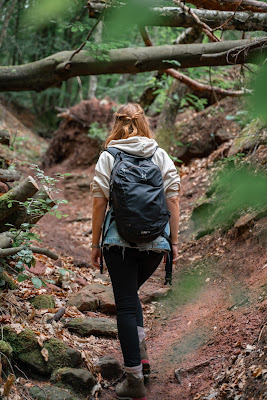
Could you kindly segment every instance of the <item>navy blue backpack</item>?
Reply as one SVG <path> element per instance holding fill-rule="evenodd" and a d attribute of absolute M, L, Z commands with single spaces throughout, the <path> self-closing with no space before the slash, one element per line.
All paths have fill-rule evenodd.
<path fill-rule="evenodd" d="M 159 167 L 152 162 L 152 157 L 141 157 L 132 155 L 114 147 L 110 147 L 106 149 L 116 159 L 111 173 L 110 182 L 110 196 L 109 203 L 113 210 L 113 216 L 115 220 L 118 232 L 121 237 L 134 247 L 139 243 L 147 243 L 152 241 L 159 236 L 164 236 L 170 242 L 169 238 L 165 233 L 165 228 L 170 218 L 170 214 L 167 208 L 163 185 L 162 175 Z M 171 282 L 171 270 L 166 277 L 167 282 Z M 171 260 L 172 254 L 169 254 L 169 264 Z"/>

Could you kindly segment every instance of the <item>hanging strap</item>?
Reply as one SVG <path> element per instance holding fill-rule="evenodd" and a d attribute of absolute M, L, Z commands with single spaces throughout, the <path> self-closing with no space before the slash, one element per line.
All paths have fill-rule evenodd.
<path fill-rule="evenodd" d="M 173 258 L 173 253 L 172 244 L 169 236 L 168 236 L 165 231 L 162 235 L 168 242 L 170 246 L 170 250 L 167 254 L 167 257 L 165 267 L 165 280 L 164 285 L 166 285 L 169 283 L 171 286 L 172 284 L 172 276 Z"/>

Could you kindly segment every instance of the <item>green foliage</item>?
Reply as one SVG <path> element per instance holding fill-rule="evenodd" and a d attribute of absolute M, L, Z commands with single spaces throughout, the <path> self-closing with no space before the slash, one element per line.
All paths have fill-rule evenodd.
<path fill-rule="evenodd" d="M 226 115 L 225 119 L 229 121 L 232 121 L 230 120 L 237 122 L 241 128 L 243 128 L 247 126 L 251 121 L 251 119 L 249 116 L 248 111 L 244 110 L 239 110 L 233 115 L 230 114 Z"/>
<path fill-rule="evenodd" d="M 200 98 L 194 94 L 188 93 L 182 98 L 181 103 L 181 107 L 182 109 L 185 108 L 195 109 L 196 111 L 200 111 L 204 110 L 208 102 L 209 101 L 205 98 Z"/>
<path fill-rule="evenodd" d="M 265 121 L 267 121 L 266 104 L 267 82 L 267 67 L 266 62 L 261 69 L 260 69 L 256 75 L 256 77 L 252 85 L 254 89 L 254 93 L 251 97 L 251 107 L 252 115 L 255 117 L 259 117 Z"/>
<path fill-rule="evenodd" d="M 18 280 L 20 283 L 29 278 L 26 272 L 24 273 L 26 264 L 30 268 L 35 266 L 35 260 L 31 248 L 33 242 L 40 241 L 39 236 L 31 231 L 34 225 L 27 223 L 22 223 L 19 229 L 11 225 L 9 231 L 13 236 L 13 247 L 23 247 L 21 251 L 10 257 L 15 261 L 15 268 Z M 23 202 L 17 202 L 21 208 L 25 208 L 28 215 L 33 218 L 40 217 L 47 213 L 56 216 L 57 218 L 66 217 L 67 215 L 58 210 L 59 205 L 67 203 L 67 200 L 59 199 L 54 200 L 55 205 L 51 208 L 51 201 L 49 198 L 45 199 L 36 197 L 38 198 L 30 198 Z M 31 164 L 30 168 L 35 170 L 35 179 L 45 186 L 47 191 L 54 194 L 59 192 L 56 186 L 57 182 L 67 174 L 56 174 L 55 177 L 46 176 L 42 170 L 37 165 Z M 30 279 L 35 287 L 39 289 L 42 285 L 46 286 L 45 282 L 36 277 Z M 8 206 L 12 206 L 13 200 L 10 200 Z"/>
<path fill-rule="evenodd" d="M 45 26 L 50 20 L 60 18 L 69 14 L 71 7 L 73 10 L 73 4 L 76 4 L 71 0 L 44 0 L 46 1 L 40 0 L 36 0 L 29 3 L 27 8 L 25 8 L 23 13 L 22 20 L 24 25 L 26 26 L 30 25 L 36 29 Z"/>
<path fill-rule="evenodd" d="M 132 1 L 127 1 L 119 7 L 113 8 L 107 8 L 104 13 L 105 22 L 107 31 L 110 37 L 115 37 L 115 38 L 123 36 L 132 30 L 136 24 L 142 26 L 147 25 L 147 21 L 153 18 L 149 9 L 156 4 L 151 0 L 146 0 L 146 3 L 142 0 L 130 0 Z"/>
<path fill-rule="evenodd" d="M 256 170 L 247 164 L 240 162 L 244 154 L 240 153 L 235 156 L 228 158 L 216 174 L 207 194 L 210 199 L 194 209 L 192 216 L 199 237 L 210 232 L 219 227 L 225 229 L 229 229 L 234 223 L 243 213 L 248 212 L 264 210 L 266 206 L 267 190 L 267 179 L 266 174 Z"/>
<path fill-rule="evenodd" d="M 95 122 L 91 124 L 89 129 L 88 132 L 88 136 L 101 142 L 102 142 L 106 139 L 107 135 L 107 131 L 106 128 L 101 127 L 99 123 L 97 122 Z"/>

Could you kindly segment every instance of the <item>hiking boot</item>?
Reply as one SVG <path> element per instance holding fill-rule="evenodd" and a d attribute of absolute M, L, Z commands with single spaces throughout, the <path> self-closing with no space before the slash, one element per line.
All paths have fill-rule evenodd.
<path fill-rule="evenodd" d="M 117 398 L 123 400 L 147 400 L 146 395 L 146 390 L 144 384 L 144 378 L 134 374 L 126 372 L 126 379 L 122 382 L 117 385 L 115 391 L 116 389 Z"/>
<path fill-rule="evenodd" d="M 143 374 L 145 377 L 149 375 L 150 373 L 150 365 L 148 356 L 147 352 L 147 348 L 145 340 L 145 338 L 139 345 L 140 350 L 140 354 L 141 362 L 143 370 Z"/>

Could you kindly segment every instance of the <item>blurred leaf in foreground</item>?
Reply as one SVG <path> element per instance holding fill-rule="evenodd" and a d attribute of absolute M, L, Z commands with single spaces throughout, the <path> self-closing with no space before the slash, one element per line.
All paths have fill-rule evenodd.
<path fill-rule="evenodd" d="M 46 25 L 50 21 L 56 19 L 61 18 L 65 16 L 70 12 L 70 8 L 76 3 L 71 0 L 37 0 L 35 1 L 31 1 L 25 11 L 23 15 L 23 21 L 24 25 L 28 26 L 28 25 L 32 26 L 37 29 Z"/>
<path fill-rule="evenodd" d="M 149 20 L 151 20 L 154 18 L 152 14 L 151 9 L 155 3 L 150 0 L 126 0 L 122 6 L 111 8 L 107 8 L 105 11 L 105 15 L 106 29 L 109 37 L 120 37 L 124 34 L 134 29 L 136 25 L 147 25 Z"/>
<path fill-rule="evenodd" d="M 266 121 L 267 121 L 266 101 L 267 85 L 267 64 L 265 63 L 261 69 L 259 71 L 255 79 L 254 84 L 254 93 L 251 97 L 251 108 L 253 115 L 254 116 L 259 117 Z"/>

